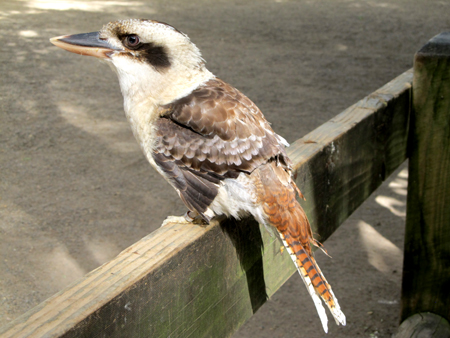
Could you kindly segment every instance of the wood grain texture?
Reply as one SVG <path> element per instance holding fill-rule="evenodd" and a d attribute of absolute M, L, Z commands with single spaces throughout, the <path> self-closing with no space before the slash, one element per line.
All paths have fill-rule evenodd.
<path fill-rule="evenodd" d="M 415 313 L 429 311 L 450 320 L 450 169 L 450 32 L 437 35 L 415 55 L 413 89 L 413 107 L 411 122 L 409 175 L 405 245 L 405 253 L 402 290 L 402 316 L 403 320 Z"/>
<path fill-rule="evenodd" d="M 114 259 L 93 271 L 77 282 L 28 312 L 0 330 L 1 337 L 227 337 L 235 331 L 296 271 L 287 252 L 280 253 L 281 242 L 253 221 L 245 220 L 238 223 L 231 219 L 220 223 L 214 221 L 206 227 L 190 224 L 176 224 L 159 229 L 125 250 Z M 406 145 L 412 72 L 408 71 L 292 145 L 288 151 L 298 173 L 297 183 L 307 198 L 305 208 L 313 225 L 324 240 L 370 195 L 392 171 L 406 159 Z"/>
<path fill-rule="evenodd" d="M 447 320 L 437 315 L 430 313 L 418 313 L 408 318 L 401 324 L 397 333 L 393 338 L 443 338 L 450 337 L 450 325 Z"/>

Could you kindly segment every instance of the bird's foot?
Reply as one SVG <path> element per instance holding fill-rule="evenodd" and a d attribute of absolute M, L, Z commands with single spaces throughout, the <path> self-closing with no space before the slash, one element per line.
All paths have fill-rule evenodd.
<path fill-rule="evenodd" d="M 183 216 L 168 216 L 163 222 L 161 226 L 162 227 L 164 227 L 171 224 L 177 224 L 182 223 L 180 224 L 187 223 L 192 223 Z"/>
<path fill-rule="evenodd" d="M 187 224 L 192 223 L 204 226 L 206 225 L 206 223 L 198 214 L 191 211 L 187 211 L 184 216 L 168 216 L 163 222 L 161 226 L 162 227 L 163 227 L 170 224 Z"/>

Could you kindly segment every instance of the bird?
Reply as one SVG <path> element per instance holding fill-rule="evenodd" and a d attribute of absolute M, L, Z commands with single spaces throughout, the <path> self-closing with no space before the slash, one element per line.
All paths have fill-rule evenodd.
<path fill-rule="evenodd" d="M 346 325 L 346 318 L 330 286 L 320 269 L 312 253 L 312 246 L 322 247 L 314 237 L 308 219 L 297 198 L 303 196 L 293 179 L 292 163 L 286 152 L 289 143 L 274 131 L 258 107 L 244 94 L 209 71 L 199 49 L 187 35 L 170 25 L 159 21 L 143 19 L 128 19 L 108 23 L 98 32 L 59 36 L 49 40 L 56 46 L 74 53 L 95 57 L 105 62 L 117 73 L 124 102 L 124 110 L 134 135 L 149 163 L 176 191 L 188 210 L 180 220 L 186 222 L 209 222 L 215 217 L 231 217 L 238 219 L 251 215 L 269 230 L 277 233 L 295 265 L 313 300 L 324 330 L 328 332 L 327 316 L 322 301 L 326 304 L 337 324 Z"/>

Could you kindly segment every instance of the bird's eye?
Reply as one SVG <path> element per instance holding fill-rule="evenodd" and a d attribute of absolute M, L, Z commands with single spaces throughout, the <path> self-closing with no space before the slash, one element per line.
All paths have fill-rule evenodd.
<path fill-rule="evenodd" d="M 135 48 L 139 46 L 140 45 L 140 41 L 139 36 L 135 35 L 129 35 L 125 37 L 124 41 L 123 41 L 126 46 L 130 48 Z"/>

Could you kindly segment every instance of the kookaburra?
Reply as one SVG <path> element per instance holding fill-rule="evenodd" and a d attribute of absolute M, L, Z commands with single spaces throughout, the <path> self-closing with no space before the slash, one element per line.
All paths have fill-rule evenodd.
<path fill-rule="evenodd" d="M 184 33 L 165 23 L 149 20 L 130 19 L 108 23 L 98 32 L 57 37 L 50 39 L 54 45 L 74 53 L 97 57 L 107 62 L 117 73 L 124 100 L 124 110 L 134 135 L 148 161 L 173 187 L 189 210 L 185 220 L 192 220 L 197 217 L 209 222 L 214 216 L 225 215 L 238 219 L 250 214 L 268 228 L 275 228 L 298 270 L 315 304 L 324 329 L 327 333 L 327 317 L 320 298 L 325 302 L 338 324 L 345 325 L 346 320 L 335 296 L 312 255 L 311 245 L 320 245 L 314 238 L 305 213 L 296 199 L 296 195 L 302 196 L 291 177 L 291 162 L 285 151 L 286 140 L 274 132 L 257 106 L 238 90 L 213 75 L 206 67 L 199 50 Z"/>

